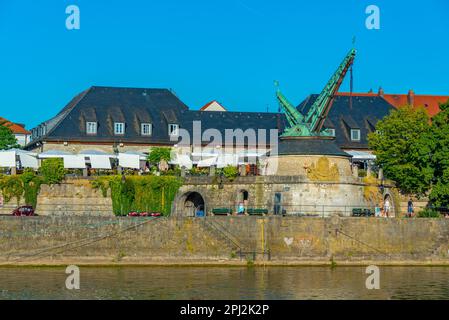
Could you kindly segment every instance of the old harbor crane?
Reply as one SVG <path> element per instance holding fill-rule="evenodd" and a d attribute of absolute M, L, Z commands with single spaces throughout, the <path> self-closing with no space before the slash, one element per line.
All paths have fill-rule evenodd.
<path fill-rule="evenodd" d="M 356 54 L 356 49 L 351 49 L 339 66 L 337 70 L 332 76 L 305 116 L 295 108 L 281 92 L 279 89 L 278 82 L 274 82 L 277 88 L 276 95 L 277 99 L 285 114 L 290 127 L 287 127 L 281 137 L 328 137 L 332 135 L 328 130 L 323 128 L 326 119 L 334 101 L 335 96 L 341 85 L 348 70 L 352 67 Z"/>

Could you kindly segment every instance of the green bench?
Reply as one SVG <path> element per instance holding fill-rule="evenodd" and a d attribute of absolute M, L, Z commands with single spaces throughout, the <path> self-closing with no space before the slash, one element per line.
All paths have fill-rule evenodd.
<path fill-rule="evenodd" d="M 268 209 L 255 209 L 249 208 L 251 209 L 247 209 L 247 213 L 250 215 L 267 215 L 268 213 Z"/>
<path fill-rule="evenodd" d="M 215 215 L 232 215 L 232 209 L 228 208 L 215 208 L 212 210 L 212 214 Z"/>
<path fill-rule="evenodd" d="M 374 214 L 370 209 L 354 208 L 352 211 L 352 216 L 355 217 L 369 217 L 374 216 Z"/>

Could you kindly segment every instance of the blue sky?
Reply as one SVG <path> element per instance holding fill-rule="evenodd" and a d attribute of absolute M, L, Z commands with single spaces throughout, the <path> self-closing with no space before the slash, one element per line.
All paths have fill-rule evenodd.
<path fill-rule="evenodd" d="M 417 94 L 449 94 L 449 21 L 448 17 L 449 2 L 445 0 L 409 1 L 373 0 L 307 1 L 281 0 L 273 1 L 251 0 L 166 0 L 162 1 L 66 0 L 15 1 L 0 0 L 0 115 L 16 122 L 25 123 L 29 128 L 53 116 L 76 94 L 93 85 L 159 88 L 172 88 L 190 108 L 196 109 L 215 98 L 232 111 L 277 111 L 277 105 L 274 96 L 273 80 L 279 80 L 282 89 L 292 102 L 298 103 L 310 93 L 319 93 L 344 56 L 351 47 L 352 37 L 356 36 L 358 53 L 354 70 L 354 91 L 365 92 L 382 86 L 387 93 L 406 93 L 412 87 Z M 68 31 L 65 26 L 65 8 L 71 4 L 79 5 L 81 13 L 81 29 Z M 365 26 L 365 8 L 373 3 L 381 9 L 381 30 L 368 30 Z M 349 86 L 346 80 L 340 91 L 347 91 Z"/>

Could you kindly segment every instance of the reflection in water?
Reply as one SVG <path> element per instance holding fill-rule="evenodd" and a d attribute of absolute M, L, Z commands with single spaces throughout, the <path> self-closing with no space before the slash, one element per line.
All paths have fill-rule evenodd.
<path fill-rule="evenodd" d="M 381 267 L 381 290 L 367 290 L 365 286 L 366 275 L 364 267 L 340 267 L 333 269 L 326 267 L 279 267 L 253 268 L 211 267 L 153 267 L 95 268 L 81 267 L 81 290 L 75 291 L 65 289 L 65 268 L 0 268 L 0 299 L 191 299 L 195 300 L 210 299 L 330 299 L 449 299 L 449 268 L 439 267 Z"/>

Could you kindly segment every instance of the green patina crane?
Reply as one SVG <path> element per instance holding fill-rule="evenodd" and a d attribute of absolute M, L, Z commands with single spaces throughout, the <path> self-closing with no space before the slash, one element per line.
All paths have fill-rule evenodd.
<path fill-rule="evenodd" d="M 356 49 L 351 49 L 324 88 L 305 116 L 295 108 L 281 92 L 278 87 L 279 85 L 276 80 L 275 84 L 277 88 L 276 97 L 286 116 L 289 125 L 290 126 L 283 131 L 282 137 L 324 137 L 333 135 L 326 129 L 323 129 L 324 123 L 334 101 L 335 95 L 340 87 L 347 72 L 352 65 L 356 55 Z"/>

